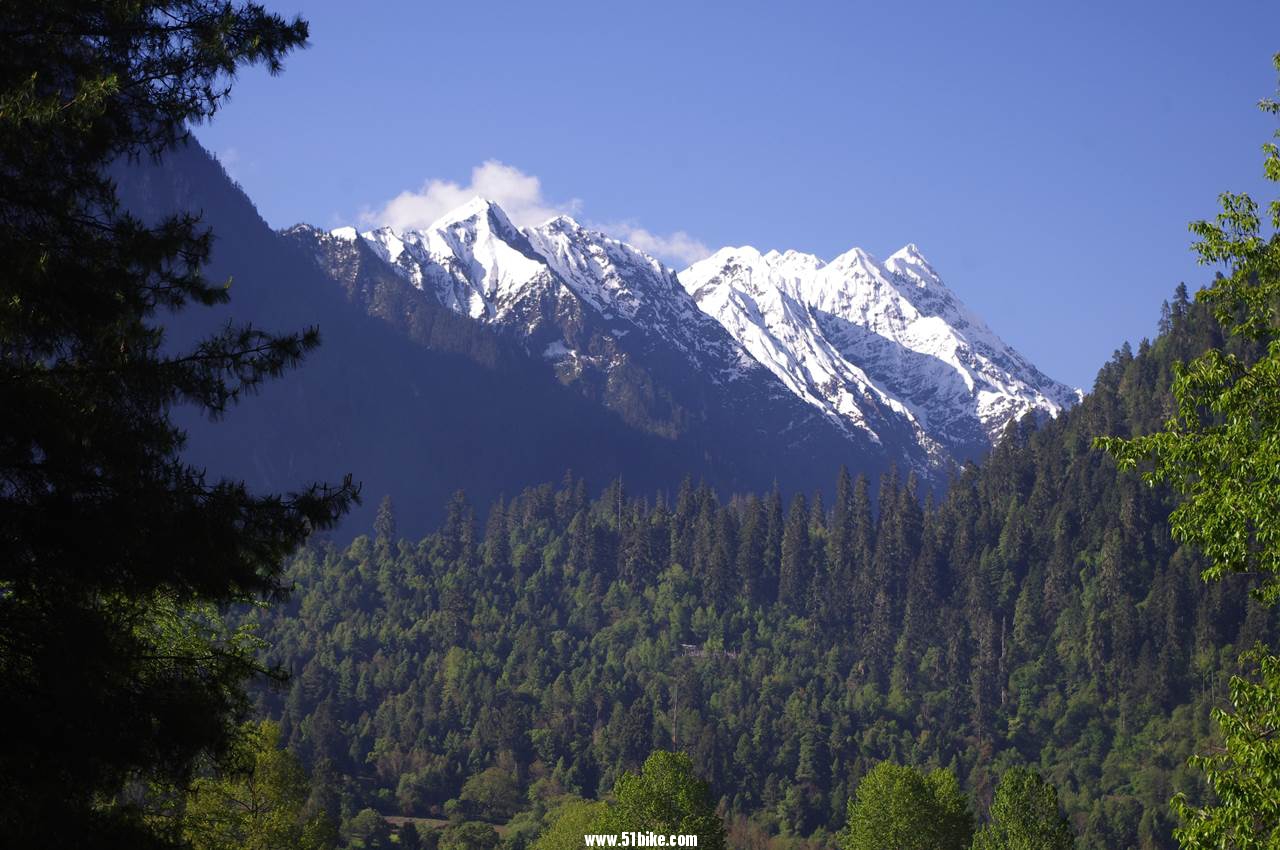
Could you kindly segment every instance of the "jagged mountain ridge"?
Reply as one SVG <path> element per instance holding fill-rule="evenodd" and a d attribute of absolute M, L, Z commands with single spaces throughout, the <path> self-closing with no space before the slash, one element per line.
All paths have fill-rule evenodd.
<path fill-rule="evenodd" d="M 386 227 L 361 233 L 350 227 L 325 232 L 304 224 L 283 233 L 304 248 L 325 272 L 373 309 L 357 280 L 392 273 L 411 286 L 422 298 L 520 340 L 529 354 L 547 362 L 561 380 L 619 414 L 629 425 L 677 440 L 695 430 L 746 431 L 755 434 L 763 447 L 771 444 L 822 452 L 852 466 L 882 469 L 895 462 L 923 469 L 927 459 L 891 420 L 878 423 L 887 441 L 869 428 L 853 433 L 796 397 L 691 299 L 672 270 L 637 249 L 562 216 L 523 231 L 516 228 L 497 204 L 478 198 L 422 229 L 398 233 Z"/>
<path fill-rule="evenodd" d="M 752 247 L 726 248 L 680 273 L 681 282 L 704 310 L 716 317 L 745 348 L 798 394 L 833 417 L 850 417 L 850 407 L 865 398 L 876 398 L 903 414 L 933 443 L 927 447 L 962 459 L 980 455 L 993 444 L 1009 421 L 1034 411 L 1053 417 L 1080 399 L 1080 392 L 1047 377 L 999 337 L 952 293 L 913 243 L 882 262 L 857 247 L 827 263 L 812 255 L 793 251 L 762 254 Z"/>
<path fill-rule="evenodd" d="M 986 452 L 1009 421 L 1034 411 L 1053 417 L 1080 398 L 1078 392 L 1047 377 L 1003 341 L 953 295 L 914 244 L 880 262 L 857 247 L 828 263 L 798 251 L 760 253 L 752 248 L 725 248 L 677 275 L 652 256 L 562 215 L 525 230 L 515 227 L 497 204 L 478 197 L 422 230 L 340 228 L 327 232 L 300 224 L 285 234 L 304 243 L 331 277 L 343 278 L 341 255 L 357 250 L 376 258 L 426 296 L 457 314 L 515 333 L 532 353 L 552 362 L 561 380 L 578 385 L 640 426 L 675 438 L 708 400 L 690 371 L 716 387 L 716 403 L 740 409 L 750 421 L 761 406 L 786 408 L 779 396 L 788 394 L 836 428 L 862 451 L 870 450 L 927 474 Z M 653 403 L 637 412 L 632 399 L 610 398 L 609 388 L 635 383 L 619 376 L 639 369 Z M 765 416 L 783 432 L 814 427 L 792 407 L 788 421 Z"/>

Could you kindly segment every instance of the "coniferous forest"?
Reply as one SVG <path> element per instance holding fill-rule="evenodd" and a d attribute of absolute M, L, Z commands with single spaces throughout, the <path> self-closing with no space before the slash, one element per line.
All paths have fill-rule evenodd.
<path fill-rule="evenodd" d="M 1174 501 L 1092 447 L 1093 436 L 1145 434 L 1169 418 L 1172 364 L 1225 342 L 1217 321 L 1179 286 L 1154 342 L 1117 350 L 1081 406 L 1055 421 L 1018 423 L 981 466 L 958 470 L 945 497 L 935 500 L 895 473 L 873 483 L 833 471 L 834 495 L 719 494 L 688 480 L 672 494 L 635 494 L 617 481 L 595 499 L 571 476 L 477 509 L 459 492 L 439 529 L 420 541 L 397 538 L 394 506 L 384 501 L 374 527 L 345 548 L 313 540 L 288 565 L 296 590 L 289 604 L 247 614 L 290 682 L 257 692 L 261 711 L 280 720 L 288 745 L 313 768 L 339 818 L 369 807 L 388 814 L 441 818 L 461 816 L 533 830 L 531 817 L 565 794 L 600 797 L 656 748 L 685 750 L 742 834 L 835 837 L 859 780 L 880 760 L 951 770 L 983 812 L 1004 772 L 1029 765 L 1055 787 L 1082 848 L 1172 847 L 1169 799 L 1175 791 L 1202 793 L 1186 758 L 1213 740 L 1208 709 L 1223 702 L 1239 650 L 1275 636 L 1276 615 L 1248 598 L 1242 579 L 1205 585 L 1201 557 L 1172 540 L 1165 519 Z"/>

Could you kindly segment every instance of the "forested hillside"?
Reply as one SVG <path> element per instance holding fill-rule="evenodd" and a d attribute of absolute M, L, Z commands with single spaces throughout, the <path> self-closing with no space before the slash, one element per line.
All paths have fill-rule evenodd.
<path fill-rule="evenodd" d="M 501 823 L 551 788 L 595 797 L 657 747 L 684 749 L 728 810 L 774 832 L 820 838 L 841 826 L 850 790 L 878 759 L 954 768 L 983 814 L 1000 773 L 1029 763 L 1056 786 L 1085 848 L 1171 847 L 1168 798 L 1196 781 L 1183 763 L 1210 735 L 1208 708 L 1225 700 L 1225 676 L 1243 645 L 1274 635 L 1274 615 L 1248 601 L 1238 581 L 1202 584 L 1199 557 L 1171 541 L 1165 520 L 1172 500 L 1090 447 L 1093 436 L 1153 431 L 1170 415 L 1171 364 L 1225 342 L 1218 325 L 1179 288 L 1156 342 L 1118 350 L 1081 406 L 1055 421 L 1015 425 L 983 465 L 960 471 L 944 501 L 922 504 L 914 482 L 889 475 L 874 484 L 840 475 L 834 500 L 720 494 L 688 482 L 672 495 L 631 494 L 617 481 L 595 501 L 571 478 L 496 502 L 480 525 L 462 493 L 449 505 L 446 523 L 420 542 L 396 538 L 393 508 L 384 503 L 375 528 L 344 549 L 313 542 L 288 568 L 298 590 L 290 604 L 255 613 L 273 660 L 295 675 L 285 690 L 262 690 L 258 698 L 347 815 L 368 804 L 388 814 L 426 816 L 460 812 Z M 476 792 L 491 779 L 498 792 Z"/>

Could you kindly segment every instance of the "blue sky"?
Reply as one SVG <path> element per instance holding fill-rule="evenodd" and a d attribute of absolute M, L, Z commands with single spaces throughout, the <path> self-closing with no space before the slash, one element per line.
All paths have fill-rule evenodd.
<path fill-rule="evenodd" d="M 311 48 L 291 56 L 279 78 L 256 69 L 241 73 L 230 104 L 196 135 L 226 163 L 272 225 L 412 222 L 478 187 L 516 209 L 516 221 L 563 209 L 645 246 L 673 263 L 725 245 L 803 250 L 829 259 L 855 245 L 883 258 L 908 242 L 917 243 L 952 289 L 1001 335 L 1052 376 L 1088 389 L 1098 368 L 1123 341 L 1153 335 L 1159 305 L 1181 279 L 1196 288 L 1212 274 L 1194 263 L 1187 222 L 1215 214 L 1220 191 L 1247 191 L 1269 201 L 1259 150 L 1277 126 L 1254 105 L 1277 89 L 1270 56 L 1280 50 L 1280 4 L 1250 0 L 1227 3 L 683 2 L 318 2 L 268 3 L 311 21 Z"/>

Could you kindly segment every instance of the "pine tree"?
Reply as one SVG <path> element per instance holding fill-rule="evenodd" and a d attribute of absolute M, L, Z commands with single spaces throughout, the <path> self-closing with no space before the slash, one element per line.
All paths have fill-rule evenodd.
<path fill-rule="evenodd" d="M 736 573 L 744 596 L 753 601 L 763 601 L 761 587 L 765 571 L 764 556 L 765 540 L 767 532 L 764 508 L 760 499 L 752 494 L 743 505 L 738 538 L 738 551 L 736 557 Z"/>
<path fill-rule="evenodd" d="M 776 480 L 764 502 L 766 529 L 764 545 L 764 566 L 765 570 L 760 579 L 760 599 L 768 601 L 776 601 L 778 597 L 778 577 L 777 566 L 781 561 L 781 549 L 784 527 L 782 499 Z"/>
<path fill-rule="evenodd" d="M 483 547 L 483 563 L 487 574 L 493 576 L 507 573 L 511 570 L 511 554 L 507 524 L 507 513 L 504 500 L 500 498 L 491 508 L 486 520 Z"/>
<path fill-rule="evenodd" d="M 791 503 L 781 541 L 781 559 L 778 582 L 778 601 L 799 615 L 806 603 L 811 574 L 811 562 L 809 516 L 805 497 L 797 492 Z"/>
<path fill-rule="evenodd" d="M 373 527 L 376 541 L 381 545 L 388 546 L 395 541 L 396 533 L 396 520 L 394 506 L 390 496 L 386 494 L 379 504 Z"/>
<path fill-rule="evenodd" d="M 855 542 L 857 527 L 854 500 L 854 485 L 846 467 L 840 466 L 826 545 L 826 574 L 821 582 L 823 599 L 822 618 L 825 623 L 832 623 L 851 616 L 853 609 L 854 582 L 857 556 Z"/>
<path fill-rule="evenodd" d="M 17 2 L 5 4 L 0 70 L 0 238 L 6 268 L 0 279 L 0 624 L 0 711 L 15 730 L 0 750 L 0 834 L 18 846 L 158 846 L 170 840 L 161 822 L 141 817 L 138 796 L 121 797 L 126 784 L 184 785 L 198 757 L 223 753 L 231 739 L 231 718 L 244 707 L 241 683 L 258 668 L 245 644 L 218 624 L 216 606 L 283 594 L 280 561 L 315 528 L 333 525 L 355 495 L 354 487 L 314 488 L 286 496 L 254 496 L 238 481 L 212 481 L 180 458 L 185 434 L 170 421 L 171 407 L 184 403 L 215 418 L 260 384 L 297 364 L 319 341 L 318 330 L 276 337 L 247 326 L 232 326 L 182 352 L 163 347 L 162 317 L 173 309 L 226 302 L 230 289 L 201 275 L 213 239 L 193 215 L 177 215 L 148 226 L 120 209 L 107 168 L 122 159 L 162 154 L 185 141 L 190 126 L 214 115 L 238 66 L 261 63 L 278 72 L 283 56 L 306 41 L 306 23 L 285 20 L 252 2 Z"/>
<path fill-rule="evenodd" d="M 709 554 L 706 573 L 707 599 L 723 611 L 740 588 L 736 584 L 735 556 L 737 548 L 737 530 L 733 515 L 728 509 L 716 512 L 714 523 L 714 538 Z"/>

